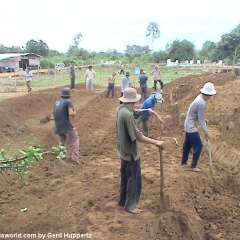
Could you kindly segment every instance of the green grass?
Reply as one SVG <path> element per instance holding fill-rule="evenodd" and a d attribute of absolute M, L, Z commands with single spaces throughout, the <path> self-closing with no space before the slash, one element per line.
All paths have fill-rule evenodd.
<path fill-rule="evenodd" d="M 48 74 L 35 74 L 32 83 L 32 87 L 38 87 L 43 88 L 55 86 L 67 85 L 71 84 L 70 83 L 69 69 L 63 69 L 60 73 L 52 75 Z M 200 74 L 204 72 L 196 69 L 185 69 L 167 68 L 163 66 L 160 66 L 160 70 L 162 71 L 163 76 L 162 81 L 166 84 L 176 79 L 192 74 Z M 97 74 L 94 80 L 94 84 L 107 86 L 107 79 L 115 70 L 116 74 L 118 71 L 118 66 L 115 67 L 110 67 L 106 68 L 96 67 L 94 69 Z M 85 82 L 84 73 L 85 75 L 85 69 L 80 70 L 76 68 L 76 84 Z M 137 76 L 134 72 L 134 68 L 133 66 L 129 68 L 125 68 L 125 73 L 126 71 L 130 72 L 130 78 L 131 82 L 138 86 L 138 80 Z M 149 73 L 153 70 L 154 65 L 147 64 L 149 65 L 138 66 L 145 70 L 148 77 L 148 85 L 151 86 L 152 80 Z M 125 76 L 117 74 L 116 79 L 115 84 L 120 86 L 121 79 Z"/>

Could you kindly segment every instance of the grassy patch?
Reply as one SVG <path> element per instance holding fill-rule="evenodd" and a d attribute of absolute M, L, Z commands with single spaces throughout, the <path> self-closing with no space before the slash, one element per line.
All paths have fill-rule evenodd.
<path fill-rule="evenodd" d="M 70 85 L 70 78 L 69 71 L 67 68 L 55 74 L 35 74 L 32 84 L 33 87 L 42 87 L 40 88 L 46 87 L 66 85 Z M 171 68 L 167 68 L 164 66 L 160 66 L 160 70 L 162 71 L 163 75 L 162 81 L 166 84 L 176 79 L 192 74 L 200 74 L 204 72 L 196 69 L 187 69 Z M 103 67 L 98 66 L 94 68 L 97 74 L 93 82 L 98 85 L 103 85 L 107 86 L 107 80 L 110 75 L 114 72 L 118 72 L 118 66 L 107 67 L 103 68 Z M 138 78 L 134 71 L 134 65 L 125 67 L 125 73 L 126 71 L 130 72 L 130 78 L 131 82 L 138 86 Z M 76 84 L 85 82 L 85 68 L 81 69 L 76 69 L 76 81 L 75 79 Z M 145 70 L 148 77 L 148 83 L 151 84 L 153 79 L 150 77 L 150 73 L 155 65 L 147 65 L 139 66 Z M 116 77 L 116 85 L 120 85 L 121 79 L 125 76 L 117 74 Z"/>

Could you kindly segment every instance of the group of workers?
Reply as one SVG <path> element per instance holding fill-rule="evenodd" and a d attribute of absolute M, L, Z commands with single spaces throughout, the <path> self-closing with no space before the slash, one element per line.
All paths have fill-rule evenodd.
<path fill-rule="evenodd" d="M 149 127 L 149 119 L 151 115 L 155 115 L 162 124 L 162 120 L 155 111 L 155 104 L 163 104 L 163 100 L 161 92 L 164 86 L 157 65 L 154 69 L 151 73 L 157 72 L 154 79 L 154 88 L 155 92 L 149 96 L 142 95 L 147 81 L 145 72 L 141 71 L 139 77 L 139 81 L 141 89 L 141 94 L 137 94 L 137 89 L 133 88 L 129 78 L 130 74 L 127 71 L 121 82 L 121 96 L 119 99 L 120 102 L 116 112 L 116 139 L 117 153 L 120 160 L 120 172 L 121 176 L 120 187 L 118 202 L 118 206 L 123 206 L 126 211 L 133 213 L 139 213 L 142 211 L 136 207 L 140 198 L 142 184 L 140 158 L 140 154 L 138 142 L 156 145 L 156 146 L 162 149 L 166 142 L 148 137 Z M 202 87 L 197 97 L 193 100 L 188 109 L 184 123 L 185 137 L 183 144 L 181 165 L 196 173 L 202 171 L 197 166 L 203 145 L 202 141 L 198 132 L 198 125 L 200 125 L 205 135 L 205 139 L 209 140 L 209 134 L 207 128 L 205 117 L 205 112 L 206 102 L 211 96 L 216 94 L 213 83 L 207 82 Z M 70 121 L 70 116 L 74 118 L 76 114 L 70 97 L 70 88 L 65 88 L 60 92 L 61 98 L 55 103 L 53 112 L 55 124 L 55 128 L 54 133 L 59 135 L 60 142 L 59 145 L 64 147 L 68 143 L 72 149 L 72 153 L 71 160 L 78 164 L 80 155 L 79 152 L 79 136 L 75 128 Z M 116 73 L 113 73 L 108 79 L 108 87 L 106 96 L 107 98 L 112 90 L 112 98 L 114 95 L 114 81 Z M 135 104 L 143 97 L 145 97 L 140 107 L 135 110 Z M 190 165 L 188 165 L 188 160 L 191 148 L 193 151 L 193 157 Z M 157 82 L 159 82 L 161 87 L 161 91 L 156 91 Z M 143 131 L 139 131 L 139 125 L 142 121 Z"/>

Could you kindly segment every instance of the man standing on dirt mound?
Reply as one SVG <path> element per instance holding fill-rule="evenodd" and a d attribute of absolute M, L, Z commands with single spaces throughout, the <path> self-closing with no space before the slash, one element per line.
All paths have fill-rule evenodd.
<path fill-rule="evenodd" d="M 110 93 L 111 91 L 112 93 L 112 98 L 114 98 L 114 89 L 115 79 L 116 73 L 114 72 L 109 76 L 108 81 L 108 86 L 106 94 L 106 98 L 108 98 Z"/>
<path fill-rule="evenodd" d="M 184 124 L 185 135 L 185 139 L 183 145 L 182 160 L 181 164 L 186 167 L 187 165 L 188 158 L 191 148 L 193 148 L 193 157 L 192 162 L 190 166 L 190 170 L 198 172 L 202 169 L 197 168 L 198 160 L 200 156 L 202 149 L 203 145 L 200 136 L 198 132 L 198 125 L 200 125 L 205 135 L 205 139 L 208 140 L 209 136 L 206 124 L 205 116 L 205 112 L 206 102 L 211 96 L 216 94 L 213 83 L 208 82 L 204 84 L 203 89 L 200 89 L 200 93 L 193 101 L 189 107 L 187 113 L 186 118 Z"/>
<path fill-rule="evenodd" d="M 162 77 L 162 74 L 160 70 L 158 65 L 156 65 L 153 70 L 152 70 L 150 74 L 153 78 L 154 82 L 154 88 L 156 92 L 157 88 L 157 82 L 161 83 L 160 84 L 161 90 L 163 90 L 164 85 L 162 79 L 161 81 Z"/>
<path fill-rule="evenodd" d="M 96 73 L 92 66 L 90 64 L 88 68 L 89 69 L 87 69 L 85 74 L 86 80 L 86 89 L 88 90 L 90 88 L 92 92 L 94 89 L 93 84 L 94 86 L 93 80 L 96 74 Z"/>
<path fill-rule="evenodd" d="M 76 129 L 75 128 L 71 123 L 69 117 L 69 116 L 74 117 L 76 116 L 72 102 L 69 98 L 70 98 L 70 89 L 68 88 L 63 88 L 60 94 L 61 95 L 61 99 L 57 100 L 57 101 L 54 106 L 53 113 L 55 124 L 55 126 L 54 133 L 59 135 L 60 141 L 59 145 L 62 146 L 66 146 L 68 143 L 72 150 L 72 155 L 71 160 L 77 164 L 79 164 L 79 136 Z"/>
<path fill-rule="evenodd" d="M 140 160 L 140 153 L 138 143 L 138 141 L 144 143 L 153 144 L 161 148 L 164 142 L 162 141 L 152 139 L 145 136 L 138 130 L 135 120 L 134 115 L 134 108 L 135 102 L 139 101 L 141 97 L 134 88 L 126 88 L 123 92 L 123 96 L 118 99 L 123 103 L 118 107 L 116 114 L 116 127 L 117 147 L 117 151 L 118 155 L 121 160 L 121 166 L 120 171 L 121 175 L 120 192 L 118 203 L 119 206 L 123 206 L 126 211 L 133 213 L 139 213 L 142 211 L 140 209 L 136 208 L 140 198 L 142 183 Z"/>

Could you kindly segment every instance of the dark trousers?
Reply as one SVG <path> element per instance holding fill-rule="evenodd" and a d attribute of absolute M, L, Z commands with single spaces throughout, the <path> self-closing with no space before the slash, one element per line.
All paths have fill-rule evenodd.
<path fill-rule="evenodd" d="M 146 100 L 147 96 L 148 98 L 148 89 L 146 84 L 142 85 L 140 85 L 140 91 L 141 97 L 143 97 L 142 101 L 143 99 L 143 101 Z"/>
<path fill-rule="evenodd" d="M 71 89 L 75 89 L 75 77 L 72 77 L 70 83 L 70 87 Z"/>
<path fill-rule="evenodd" d="M 162 80 L 160 79 L 158 80 L 154 80 L 154 88 L 156 92 L 157 81 L 158 82 L 159 82 L 162 90 L 164 86 L 164 85 Z"/>
<path fill-rule="evenodd" d="M 186 164 L 188 160 L 188 158 L 191 148 L 193 148 L 193 157 L 191 165 L 191 168 L 196 168 L 201 152 L 203 145 L 200 137 L 198 132 L 193 132 L 195 133 L 185 133 L 185 139 L 183 145 L 182 162 L 182 164 Z"/>
<path fill-rule="evenodd" d="M 110 92 L 112 92 L 112 98 L 114 98 L 114 83 L 109 83 L 108 86 L 106 96 L 108 99 Z"/>
<path fill-rule="evenodd" d="M 140 163 L 140 159 L 135 161 L 134 160 L 132 156 L 131 161 L 126 161 L 121 159 L 121 168 L 120 170 L 121 176 L 120 193 L 118 201 L 118 205 L 123 206 L 127 210 L 131 210 L 135 209 L 139 201 L 141 192 L 142 184 L 141 170 Z"/>

